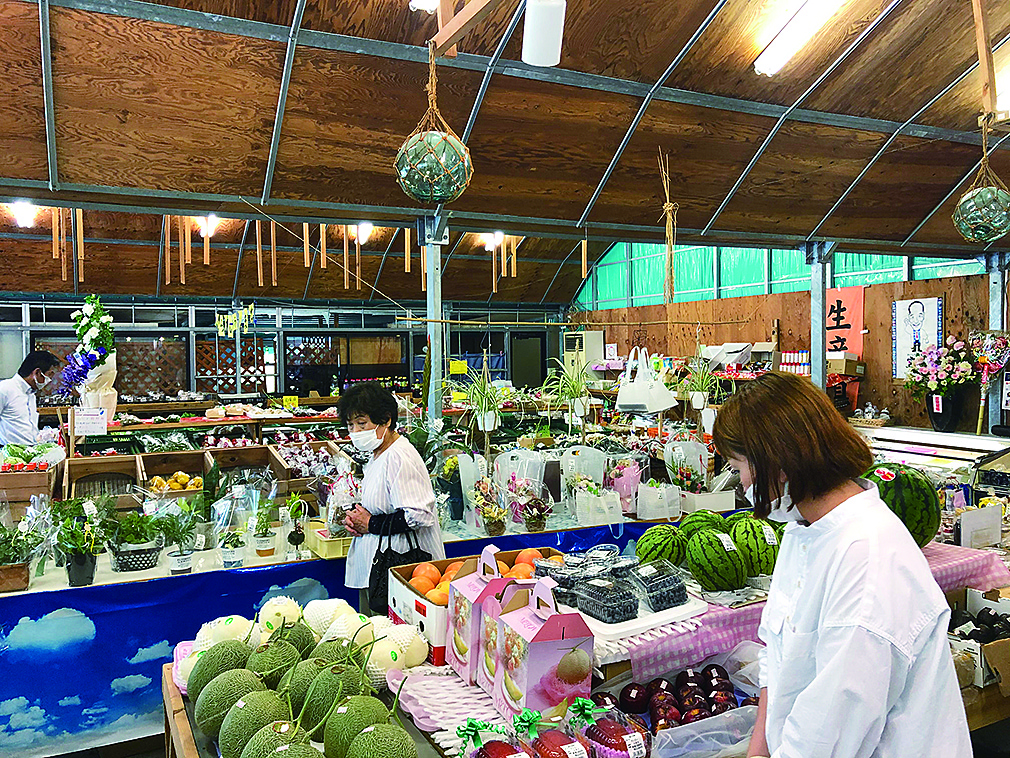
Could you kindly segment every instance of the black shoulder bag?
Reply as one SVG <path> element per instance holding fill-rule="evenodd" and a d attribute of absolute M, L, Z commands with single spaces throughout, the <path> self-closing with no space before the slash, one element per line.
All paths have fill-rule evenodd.
<path fill-rule="evenodd" d="M 420 549 L 416 534 L 412 529 L 405 533 L 408 543 L 408 550 L 404 553 L 395 552 L 391 547 L 392 535 L 387 531 L 380 532 L 378 546 L 374 555 L 369 578 L 369 607 L 373 613 L 384 615 L 388 614 L 388 578 L 390 568 L 429 561 L 432 557 L 430 553 Z M 383 536 L 387 538 L 385 549 L 383 547 Z"/>

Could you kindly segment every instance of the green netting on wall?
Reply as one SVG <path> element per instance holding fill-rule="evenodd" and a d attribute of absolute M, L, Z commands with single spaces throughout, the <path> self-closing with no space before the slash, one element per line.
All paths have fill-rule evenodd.
<path fill-rule="evenodd" d="M 635 244 L 632 247 L 632 304 L 636 306 L 662 304 L 664 301 L 666 253 L 665 245 Z"/>
<path fill-rule="evenodd" d="M 964 276 L 981 274 L 985 272 L 984 266 L 976 260 L 950 259 L 924 258 L 914 258 L 913 263 L 913 279 L 920 280 L 958 276 Z"/>
<path fill-rule="evenodd" d="M 720 297 L 734 297 L 760 294 L 764 293 L 764 285 L 767 254 L 767 249 L 737 248 L 721 248 L 719 258 L 720 282 Z"/>
<path fill-rule="evenodd" d="M 714 273 L 715 247 L 679 246 L 675 249 L 674 269 L 675 273 L 674 302 L 680 302 L 713 299 L 715 295 L 715 280 Z"/>
<path fill-rule="evenodd" d="M 802 251 L 794 249 L 771 249 L 771 292 L 776 293 L 803 291 L 809 291 L 811 280 L 811 271 L 805 260 L 805 256 Z"/>
<path fill-rule="evenodd" d="M 888 282 L 902 281 L 904 277 L 903 257 L 874 254 L 850 253 L 839 253 L 833 257 L 834 269 L 834 286 L 839 287 L 866 285 Z"/>

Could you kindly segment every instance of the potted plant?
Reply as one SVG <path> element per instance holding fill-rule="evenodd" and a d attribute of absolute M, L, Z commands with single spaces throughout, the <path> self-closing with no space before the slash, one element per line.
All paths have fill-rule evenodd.
<path fill-rule="evenodd" d="M 458 456 L 453 454 L 445 456 L 438 471 L 437 483 L 442 492 L 446 494 L 450 505 L 452 519 L 460 521 L 463 517 L 463 498 L 459 468 Z"/>
<path fill-rule="evenodd" d="M 227 531 L 221 536 L 220 544 L 222 559 L 224 568 L 241 568 L 244 564 L 244 554 L 246 542 L 242 532 L 238 531 Z"/>
<path fill-rule="evenodd" d="M 474 486 L 473 495 L 475 510 L 480 517 L 485 531 L 489 536 L 494 537 L 502 535 L 505 530 L 505 522 L 510 510 L 498 504 L 493 482 L 487 477 L 481 477 Z"/>
<path fill-rule="evenodd" d="M 569 433 L 571 430 L 571 418 L 575 417 L 584 420 L 589 410 L 588 363 L 576 368 L 566 367 L 559 359 L 553 358 L 557 366 L 551 373 L 544 385 L 544 393 L 551 396 L 556 396 L 559 402 L 568 404 L 569 412 Z"/>
<path fill-rule="evenodd" d="M 468 382 L 464 384 L 460 383 L 455 384 L 454 389 L 466 393 L 466 399 L 471 411 L 471 438 L 476 437 L 476 432 L 483 433 L 485 457 L 489 457 L 489 434 L 497 429 L 500 420 L 499 413 L 501 398 L 499 389 L 492 382 L 486 361 L 481 371 L 471 369 L 468 373 Z"/>
<path fill-rule="evenodd" d="M 178 500 L 178 512 L 171 512 L 159 518 L 158 523 L 168 546 L 174 545 L 176 549 L 168 553 L 170 574 L 175 575 L 191 573 L 192 569 L 193 538 L 195 533 L 195 516 L 189 503 L 184 500 Z"/>
<path fill-rule="evenodd" d="M 275 534 L 271 517 L 272 503 L 265 499 L 260 501 L 255 517 L 253 538 L 257 555 L 261 557 L 268 557 L 274 555 L 276 543 Z"/>
<path fill-rule="evenodd" d="M 708 360 L 698 354 L 694 360 L 688 376 L 684 384 L 684 388 L 690 399 L 691 405 L 695 410 L 701 410 L 707 407 L 709 399 L 718 389 L 718 379 L 711 371 Z"/>
<path fill-rule="evenodd" d="M 31 575 L 30 564 L 43 540 L 42 534 L 37 530 L 30 529 L 27 521 L 21 521 L 17 528 L 11 529 L 0 526 L 0 592 L 28 590 Z"/>
<path fill-rule="evenodd" d="M 287 543 L 294 548 L 295 558 L 297 556 L 301 546 L 305 541 L 305 524 L 306 502 L 296 493 L 290 493 L 286 502 L 286 505 L 292 525 L 291 529 L 288 533 L 286 539 Z"/>
<path fill-rule="evenodd" d="M 90 511 L 85 518 L 69 517 L 60 524 L 56 537 L 57 544 L 65 556 L 65 564 L 70 587 L 88 586 L 93 583 L 97 564 L 97 557 L 104 541 L 104 534 L 99 517 Z"/>
<path fill-rule="evenodd" d="M 161 530 L 157 521 L 154 517 L 135 511 L 124 513 L 109 531 L 109 549 L 113 571 L 117 572 L 138 571 L 153 568 L 157 563 L 162 546 L 160 542 Z"/>
<path fill-rule="evenodd" d="M 520 507 L 520 513 L 524 523 L 528 532 L 532 533 L 545 531 L 547 518 L 551 514 L 553 507 L 548 495 L 547 497 L 534 497 L 524 503 Z"/>

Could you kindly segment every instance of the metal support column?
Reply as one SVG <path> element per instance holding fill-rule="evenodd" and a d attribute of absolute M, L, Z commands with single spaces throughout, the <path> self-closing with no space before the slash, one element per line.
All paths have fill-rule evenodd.
<path fill-rule="evenodd" d="M 721 248 L 717 246 L 713 251 L 713 298 L 718 300 L 721 296 L 720 294 L 721 284 L 721 273 L 720 269 L 721 259 Z"/>
<path fill-rule="evenodd" d="M 187 326 L 190 328 L 186 335 L 188 343 L 188 359 L 189 363 L 188 378 L 189 391 L 196 392 L 196 334 L 193 330 L 196 325 L 196 307 L 192 305 L 188 307 L 188 321 Z"/>
<path fill-rule="evenodd" d="M 236 384 L 235 391 L 237 395 L 242 393 L 242 330 L 236 327 L 234 339 L 235 339 L 235 380 Z M 233 309 L 237 312 L 241 307 L 241 302 L 236 298 L 233 302 Z"/>
<path fill-rule="evenodd" d="M 444 325 L 437 322 L 443 319 L 443 309 L 441 293 L 441 255 L 442 247 L 448 244 L 449 229 L 438 217 L 425 217 L 418 220 L 418 238 L 421 244 L 426 245 L 426 268 L 427 288 L 426 297 L 427 333 L 431 367 L 427 417 L 430 423 L 442 418 L 442 399 L 444 359 Z"/>
<path fill-rule="evenodd" d="M 826 388 L 826 337 L 825 324 L 826 312 L 825 308 L 826 294 L 829 284 L 830 250 L 825 242 L 805 243 L 804 248 L 807 261 L 811 266 L 811 342 L 810 346 L 811 378 L 814 384 L 822 389 Z"/>
<path fill-rule="evenodd" d="M 989 306 L 988 329 L 1003 331 L 1006 327 L 1006 278 L 1007 254 L 993 253 L 988 255 L 987 268 L 989 272 Z M 992 426 L 1002 424 L 1002 386 L 1004 379 L 1001 371 L 998 379 L 991 382 L 987 399 L 987 424 L 982 433 L 988 433 Z"/>

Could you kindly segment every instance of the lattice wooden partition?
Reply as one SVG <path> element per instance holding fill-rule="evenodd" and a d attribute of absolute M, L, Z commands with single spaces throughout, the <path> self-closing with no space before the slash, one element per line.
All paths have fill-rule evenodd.
<path fill-rule="evenodd" d="M 196 391 L 227 393 L 235 393 L 235 341 L 231 338 L 222 338 L 218 340 L 213 337 L 196 339 Z M 264 352 L 264 341 L 262 337 L 248 336 L 241 339 L 242 392 L 265 392 L 267 370 Z"/>
<path fill-rule="evenodd" d="M 323 335 L 288 337 L 285 342 L 285 365 L 290 366 L 319 365 L 336 365 L 347 360 L 347 343 L 345 338 Z"/>
<path fill-rule="evenodd" d="M 181 338 L 156 339 L 152 337 L 136 337 L 127 342 L 125 338 L 116 339 L 117 378 L 114 386 L 121 395 L 142 395 L 154 392 L 173 394 L 188 388 L 186 371 L 187 359 L 186 340 Z M 35 349 L 48 351 L 63 359 L 77 348 L 76 340 L 65 338 L 35 339 Z M 54 392 L 60 383 L 57 379 L 50 386 Z"/>

